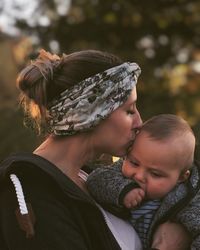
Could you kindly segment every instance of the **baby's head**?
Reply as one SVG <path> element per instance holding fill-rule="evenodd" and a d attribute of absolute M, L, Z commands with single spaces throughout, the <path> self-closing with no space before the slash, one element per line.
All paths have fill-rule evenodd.
<path fill-rule="evenodd" d="M 195 137 L 192 130 L 186 121 L 177 116 L 169 114 L 164 114 L 155 116 L 144 123 L 136 137 L 135 141 L 126 158 L 123 164 L 122 169 L 124 176 L 134 179 L 145 191 L 147 199 L 158 199 L 163 197 L 175 187 L 177 183 L 185 181 L 189 176 L 191 167 L 194 159 L 195 141 Z"/>

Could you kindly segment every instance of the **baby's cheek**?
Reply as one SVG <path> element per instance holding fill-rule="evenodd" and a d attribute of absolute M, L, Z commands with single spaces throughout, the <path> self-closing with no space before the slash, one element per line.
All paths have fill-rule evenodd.
<path fill-rule="evenodd" d="M 153 185 L 147 188 L 146 193 L 146 194 L 149 199 L 153 199 L 162 198 L 166 191 L 165 189 L 167 189 L 162 185 L 164 184 L 156 184 L 158 185 Z"/>
<path fill-rule="evenodd" d="M 131 169 L 128 163 L 125 161 L 122 166 L 122 174 L 126 177 L 131 177 Z"/>

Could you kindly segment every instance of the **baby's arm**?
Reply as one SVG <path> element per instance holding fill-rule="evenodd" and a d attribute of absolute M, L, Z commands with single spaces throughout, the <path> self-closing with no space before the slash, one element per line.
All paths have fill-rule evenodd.
<path fill-rule="evenodd" d="M 133 180 L 127 178 L 123 176 L 121 170 L 123 160 L 119 160 L 112 165 L 110 166 L 98 168 L 93 171 L 89 176 L 86 183 L 87 185 L 88 190 L 93 197 L 94 197 L 96 201 L 100 203 L 109 204 L 117 206 L 119 206 L 123 205 L 123 200 L 126 194 L 131 190 L 139 187 L 137 183 Z"/>

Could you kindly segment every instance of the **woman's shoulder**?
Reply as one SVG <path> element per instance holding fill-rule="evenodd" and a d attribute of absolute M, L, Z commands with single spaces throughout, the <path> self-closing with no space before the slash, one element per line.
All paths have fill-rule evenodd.
<path fill-rule="evenodd" d="M 54 177 L 55 179 L 58 178 L 64 177 L 68 179 L 55 165 L 44 158 L 40 156 L 33 153 L 16 153 L 9 156 L 4 160 L 1 162 L 0 167 L 0 181 L 6 177 L 10 176 L 11 174 L 26 175 L 38 174 L 42 174 L 42 173 L 48 176 Z"/>
<path fill-rule="evenodd" d="M 0 167 L 0 185 L 4 184 L 4 182 L 11 178 L 11 175 L 15 175 L 19 177 L 17 178 L 24 179 L 29 179 L 29 177 L 38 181 L 37 177 L 40 176 L 39 180 L 40 179 L 44 176 L 55 176 L 54 172 L 57 171 L 52 169 L 57 169 L 51 163 L 40 157 L 32 153 L 16 153 L 9 156 L 4 160 L 1 162 Z"/>
<path fill-rule="evenodd" d="M 35 192 L 41 195 L 43 192 L 44 196 L 46 191 L 50 195 L 64 196 L 66 200 L 68 196 L 73 199 L 84 200 L 84 201 L 88 199 L 86 194 L 67 176 L 58 168 L 53 164 L 44 158 L 32 153 L 18 153 L 10 156 L 1 163 L 0 168 L 0 187 L 12 186 L 11 183 L 11 175 L 16 175 L 25 191 L 27 191 L 31 194 Z"/>

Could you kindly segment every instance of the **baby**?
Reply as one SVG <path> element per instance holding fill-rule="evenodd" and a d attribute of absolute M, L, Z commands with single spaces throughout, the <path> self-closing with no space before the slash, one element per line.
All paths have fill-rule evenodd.
<path fill-rule="evenodd" d="M 133 146 L 129 151 L 126 158 L 123 162 L 120 160 L 111 166 L 99 168 L 91 173 L 87 181 L 88 189 L 92 196 L 100 203 L 104 205 L 113 205 L 119 208 L 126 208 L 130 209 L 130 221 L 138 233 L 143 243 L 144 249 L 149 247 L 152 233 L 159 220 L 161 222 L 171 219 L 176 220 L 184 225 L 190 231 L 194 232 L 198 226 L 200 230 L 200 219 L 191 220 L 192 213 L 184 209 L 191 201 L 196 194 L 198 198 L 198 191 L 200 184 L 199 175 L 193 173 L 198 172 L 197 166 L 192 168 L 194 159 L 195 141 L 195 137 L 190 127 L 184 119 L 174 115 L 163 114 L 154 117 L 144 123 L 136 137 Z M 182 222 L 179 217 L 183 211 L 187 215 Z M 198 248 L 195 249 L 200 249 L 200 236 L 198 236 Z M 191 195 L 190 185 L 193 189 L 193 195 Z M 199 202 L 192 206 L 200 206 L 200 200 Z M 193 222 L 192 229 L 189 225 Z M 116 213 L 116 209 L 112 211 Z M 200 209 L 198 213 L 200 216 Z"/>

